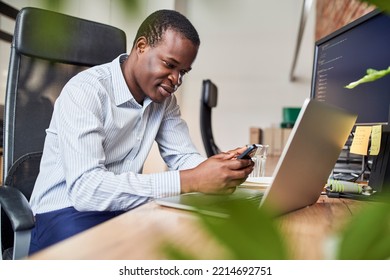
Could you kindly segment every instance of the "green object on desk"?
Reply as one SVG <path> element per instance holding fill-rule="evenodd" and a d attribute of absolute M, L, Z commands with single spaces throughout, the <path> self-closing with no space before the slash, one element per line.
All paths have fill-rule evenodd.
<path fill-rule="evenodd" d="M 284 107 L 283 110 L 283 120 L 281 124 L 281 128 L 292 128 L 294 125 L 301 109 L 300 107 Z"/>

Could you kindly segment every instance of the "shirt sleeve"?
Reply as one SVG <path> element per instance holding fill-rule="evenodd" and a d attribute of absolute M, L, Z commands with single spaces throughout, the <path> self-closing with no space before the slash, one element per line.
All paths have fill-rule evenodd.
<path fill-rule="evenodd" d="M 159 146 L 160 154 L 170 169 L 175 170 L 181 170 L 194 168 L 206 159 L 205 157 L 201 156 L 192 141 L 189 132 L 187 124 L 181 117 L 180 109 L 177 104 L 176 97 L 173 95 L 165 110 L 164 118 L 161 124 L 156 140 Z"/>

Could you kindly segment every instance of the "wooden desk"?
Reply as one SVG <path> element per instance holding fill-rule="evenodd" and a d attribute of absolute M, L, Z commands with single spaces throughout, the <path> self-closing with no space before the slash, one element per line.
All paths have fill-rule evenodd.
<path fill-rule="evenodd" d="M 46 249 L 30 257 L 32 259 L 136 259 L 141 260 L 154 259 L 167 259 L 162 250 L 162 246 L 170 242 L 204 259 L 219 259 L 223 250 L 199 225 L 197 218 L 190 212 L 161 207 L 152 202 L 115 218 Z M 363 204 L 363 202 L 341 199 L 330 199 L 322 195 L 316 204 L 293 212 L 278 218 L 281 230 L 288 243 L 288 249 L 293 259 L 322 259 L 326 257 L 324 249 L 326 239 L 338 231 L 351 217 L 357 213 Z"/>
<path fill-rule="evenodd" d="M 152 202 L 124 214 L 35 254 L 30 259 L 131 259 L 144 260 L 167 259 L 161 247 L 170 242 L 190 252 L 203 259 L 218 259 L 223 253 L 223 249 L 200 227 L 196 216 L 190 212 L 162 207 Z M 293 212 L 278 218 L 280 229 L 286 240 L 289 252 L 293 259 L 323 259 L 327 256 L 324 248 L 327 238 L 338 231 L 351 217 L 357 213 L 364 203 L 363 202 L 343 199 L 331 199 L 322 195 L 314 205 Z M 278 157 L 269 157 L 267 161 L 266 176 L 271 176 L 278 161 Z"/>

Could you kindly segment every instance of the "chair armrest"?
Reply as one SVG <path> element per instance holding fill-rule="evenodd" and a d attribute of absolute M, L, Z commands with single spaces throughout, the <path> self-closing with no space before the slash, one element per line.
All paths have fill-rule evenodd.
<path fill-rule="evenodd" d="M 26 198 L 19 190 L 13 187 L 5 186 L 0 186 L 0 204 L 1 208 L 5 213 L 8 217 L 11 223 L 12 227 L 15 232 L 20 231 L 32 229 L 35 225 L 34 215 Z"/>

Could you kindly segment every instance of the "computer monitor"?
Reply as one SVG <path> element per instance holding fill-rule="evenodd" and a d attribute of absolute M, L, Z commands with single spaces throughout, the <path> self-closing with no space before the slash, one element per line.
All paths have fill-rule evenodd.
<path fill-rule="evenodd" d="M 345 109 L 359 115 L 356 124 L 387 124 L 389 119 L 390 89 L 390 75 L 385 76 L 375 81 L 361 84 L 352 89 L 345 88 L 345 86 L 365 76 L 367 69 L 381 70 L 386 69 L 390 66 L 390 16 L 377 10 L 369 13 L 355 21 L 317 41 L 315 45 L 312 82 L 311 97 L 315 99 L 323 101 Z"/>

